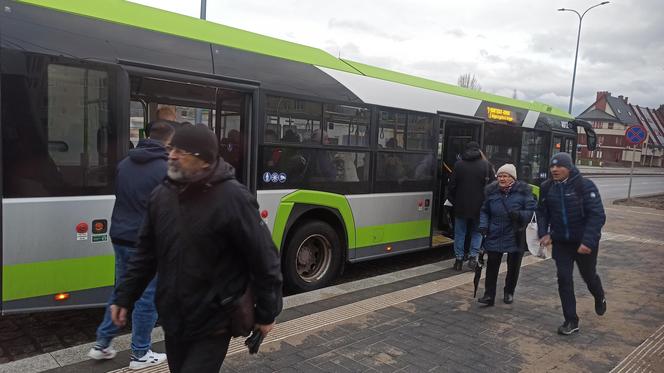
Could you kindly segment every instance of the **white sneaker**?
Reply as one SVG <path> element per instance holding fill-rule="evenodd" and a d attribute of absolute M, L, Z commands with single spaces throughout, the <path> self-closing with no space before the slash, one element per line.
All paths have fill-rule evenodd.
<path fill-rule="evenodd" d="M 164 353 L 158 353 L 148 350 L 146 354 L 140 358 L 133 357 L 132 355 L 129 366 L 129 369 L 136 370 L 158 365 L 167 360 L 167 355 Z"/>
<path fill-rule="evenodd" d="M 103 348 L 97 345 L 95 345 L 88 353 L 88 357 L 89 357 L 95 360 L 103 360 L 112 359 L 116 356 L 117 352 L 110 346 Z"/>

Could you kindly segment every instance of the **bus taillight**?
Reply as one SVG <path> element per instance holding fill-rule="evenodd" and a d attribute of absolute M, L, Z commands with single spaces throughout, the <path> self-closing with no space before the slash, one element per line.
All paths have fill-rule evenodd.
<path fill-rule="evenodd" d="M 59 293 L 55 295 L 54 298 L 57 301 L 62 301 L 66 300 L 70 298 L 70 294 L 68 293 Z"/>
<path fill-rule="evenodd" d="M 266 219 L 268 216 L 269 215 L 268 210 L 262 210 L 260 213 L 260 215 L 262 219 Z"/>

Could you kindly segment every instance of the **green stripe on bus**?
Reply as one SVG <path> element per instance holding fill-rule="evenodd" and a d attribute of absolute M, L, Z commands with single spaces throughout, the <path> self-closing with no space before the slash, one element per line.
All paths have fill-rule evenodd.
<path fill-rule="evenodd" d="M 356 248 L 371 246 L 390 243 L 421 238 L 430 237 L 431 220 L 425 220 L 413 221 L 375 226 L 357 228 Z"/>
<path fill-rule="evenodd" d="M 73 291 L 114 285 L 114 255 L 81 258 L 57 260 L 2 266 L 3 301 L 8 301 Z"/>
<path fill-rule="evenodd" d="M 347 247 L 352 249 L 356 246 L 355 241 L 355 224 L 351 209 L 347 199 L 344 195 L 331 193 L 307 190 L 299 190 L 283 197 L 279 206 L 275 220 L 275 225 L 273 229 L 273 239 L 275 243 L 279 247 L 283 238 L 285 226 L 293 206 L 297 203 L 322 206 L 337 210 L 341 216 L 348 235 Z M 281 227 L 276 227 L 278 222 Z"/>
<path fill-rule="evenodd" d="M 121 24 L 155 31 L 251 52 L 353 73 L 357 73 L 352 67 L 323 50 L 215 23 L 122 0 L 21 0 L 21 2 Z"/>
<path fill-rule="evenodd" d="M 281 246 L 283 238 L 286 225 L 291 212 L 295 204 L 291 202 L 281 202 L 276 213 L 274 226 L 272 230 L 272 235 L 273 241 L 278 249 L 281 250 Z"/>
<path fill-rule="evenodd" d="M 538 200 L 539 202 L 540 187 L 532 184 L 528 184 L 531 186 L 533 195 L 535 196 L 537 202 Z"/>

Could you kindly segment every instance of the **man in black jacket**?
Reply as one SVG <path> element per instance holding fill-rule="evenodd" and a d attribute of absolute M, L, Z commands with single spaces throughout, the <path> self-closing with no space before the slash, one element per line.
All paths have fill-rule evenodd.
<path fill-rule="evenodd" d="M 448 199 L 453 204 L 455 218 L 454 247 L 456 259 L 454 269 L 461 271 L 463 261 L 466 234 L 469 230 L 471 235 L 469 266 L 472 270 L 476 265 L 481 242 L 481 235 L 478 229 L 480 211 L 484 198 L 484 189 L 490 180 L 491 174 L 491 168 L 488 162 L 482 158 L 478 143 L 472 141 L 467 143 L 460 160 L 455 163 L 448 190 Z"/>
<path fill-rule="evenodd" d="M 126 313 L 154 274 L 158 274 L 156 302 L 165 336 L 170 372 L 218 372 L 223 362 L 231 336 L 230 314 L 236 302 L 250 285 L 255 297 L 255 327 L 265 335 L 271 331 L 276 317 L 282 309 L 282 280 L 279 257 L 268 230 L 259 215 L 257 202 L 247 189 L 234 178 L 234 170 L 218 156 L 218 145 L 215 135 L 204 126 L 178 128 L 170 144 L 168 178 L 152 192 L 148 207 L 148 213 L 140 234 L 138 254 L 133 257 L 128 270 L 116 291 L 116 301 L 112 309 L 113 320 L 122 326 L 126 321 Z"/>
<path fill-rule="evenodd" d="M 162 120 L 149 123 L 151 130 L 148 139 L 141 139 L 136 148 L 129 151 L 128 156 L 117 165 L 115 191 L 116 197 L 111 220 L 110 235 L 115 254 L 115 274 L 118 281 L 125 273 L 130 257 L 135 254 L 138 238 L 138 231 L 147 211 L 147 203 L 152 190 L 163 181 L 166 175 L 168 154 L 166 147 L 172 137 L 174 130 L 172 123 Z M 166 360 L 166 354 L 153 352 L 151 348 L 151 334 L 158 316 L 154 301 L 156 280 L 152 279 L 136 303 L 132 313 L 132 330 L 131 353 L 129 368 L 139 369 L 158 364 Z M 117 353 L 111 345 L 112 339 L 121 331 L 111 320 L 110 309 L 107 308 L 104 318 L 97 330 L 97 338 L 94 346 L 87 355 L 94 360 L 113 359 Z M 110 295 L 109 306 L 115 302 L 114 295 Z"/>
<path fill-rule="evenodd" d="M 595 310 L 598 315 L 603 315 L 606 311 L 606 301 L 601 281 L 596 271 L 596 267 L 602 228 L 605 223 L 606 217 L 599 192 L 595 184 L 590 180 L 582 177 L 569 154 L 563 152 L 555 154 L 550 163 L 551 179 L 544 182 L 541 186 L 537 216 L 540 241 L 543 245 L 553 244 L 552 255 L 557 267 L 558 286 L 565 322 L 558 329 L 558 334 L 569 335 L 579 331 L 579 319 L 576 313 L 576 301 L 574 293 L 573 276 L 574 262 L 576 262 L 582 277 L 595 300 Z"/>

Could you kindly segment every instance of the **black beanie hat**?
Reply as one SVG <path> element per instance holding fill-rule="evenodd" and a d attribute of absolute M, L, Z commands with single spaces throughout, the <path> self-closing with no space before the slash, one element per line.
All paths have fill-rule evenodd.
<path fill-rule="evenodd" d="M 555 165 L 566 168 L 570 170 L 574 167 L 573 160 L 569 153 L 561 152 L 556 154 L 552 157 L 550 164 L 550 168 L 551 167 Z"/>
<path fill-rule="evenodd" d="M 474 141 L 468 141 L 470 142 L 466 143 L 465 148 L 467 150 L 472 150 L 479 149 L 480 147 L 478 143 Z"/>
<path fill-rule="evenodd" d="M 178 128 L 175 132 L 171 141 L 171 146 L 189 152 L 208 163 L 213 163 L 218 157 L 219 146 L 215 134 L 204 125 L 197 125 Z"/>

